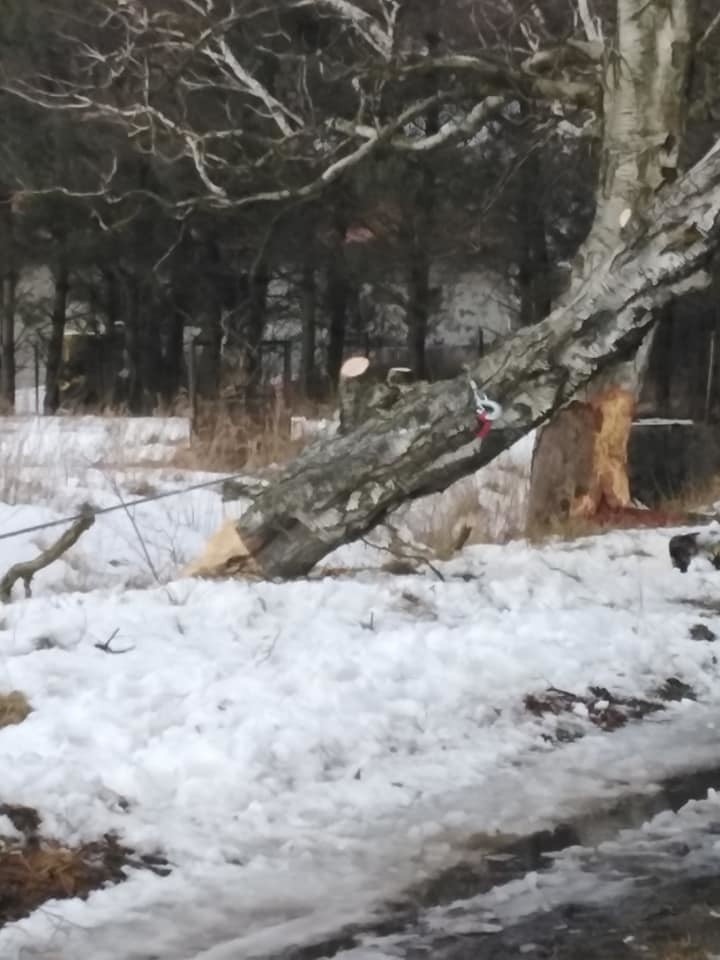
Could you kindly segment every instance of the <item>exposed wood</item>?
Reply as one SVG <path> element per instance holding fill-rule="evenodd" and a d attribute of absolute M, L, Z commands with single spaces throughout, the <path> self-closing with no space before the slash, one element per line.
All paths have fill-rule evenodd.
<path fill-rule="evenodd" d="M 472 396 L 466 378 L 409 387 L 399 401 L 386 412 L 380 411 L 349 434 L 320 439 L 279 472 L 275 481 L 237 521 L 236 530 L 256 569 L 269 578 L 306 575 L 318 561 L 342 544 L 362 536 L 403 502 L 443 489 L 486 464 L 525 433 L 543 423 L 602 371 L 633 355 L 651 325 L 653 311 L 674 295 L 707 284 L 706 269 L 720 237 L 720 142 L 649 210 L 647 230 L 628 233 L 626 245 L 615 250 L 574 293 L 572 301 L 557 308 L 545 321 L 522 330 L 476 363 L 469 372 L 492 399 L 503 403 L 504 413 L 482 445 L 475 440 Z"/>
<path fill-rule="evenodd" d="M 19 562 L 10 567 L 0 582 L 0 601 L 10 603 L 13 585 L 19 580 L 23 581 L 26 597 L 31 597 L 31 583 L 35 574 L 57 560 L 73 546 L 84 532 L 94 525 L 95 519 L 94 511 L 87 505 L 82 508 L 80 518 L 70 527 L 49 547 L 32 560 Z"/>
<path fill-rule="evenodd" d="M 529 518 L 534 530 L 558 517 L 592 517 L 604 510 L 618 510 L 626 507 L 631 503 L 627 466 L 627 452 L 635 405 L 634 392 L 618 387 L 611 387 L 593 394 L 588 402 L 575 401 L 559 413 L 542 433 L 534 453 L 533 471 L 537 479 L 531 488 Z"/>
<path fill-rule="evenodd" d="M 571 508 L 571 514 L 579 516 L 592 516 L 604 506 L 612 510 L 627 507 L 631 503 L 627 466 L 627 452 L 635 405 L 635 397 L 633 391 L 619 387 L 611 387 L 592 395 L 588 405 L 595 414 L 597 426 L 592 435 L 592 473 L 588 479 L 587 490 L 578 496 Z"/>

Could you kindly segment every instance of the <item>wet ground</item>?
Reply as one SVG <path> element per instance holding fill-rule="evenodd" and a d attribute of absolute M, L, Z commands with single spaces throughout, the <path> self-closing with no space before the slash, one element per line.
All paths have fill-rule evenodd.
<path fill-rule="evenodd" d="M 541 833 L 504 842 L 480 836 L 469 838 L 466 859 L 408 892 L 402 901 L 387 906 L 373 923 L 339 931 L 322 942 L 286 950 L 272 960 L 317 960 L 336 957 L 345 960 L 516 960 L 523 957 L 540 960 L 622 960 L 641 957 L 680 960 L 720 959 L 720 797 L 719 767 L 666 781 L 657 793 L 627 797 L 611 807 Z"/>

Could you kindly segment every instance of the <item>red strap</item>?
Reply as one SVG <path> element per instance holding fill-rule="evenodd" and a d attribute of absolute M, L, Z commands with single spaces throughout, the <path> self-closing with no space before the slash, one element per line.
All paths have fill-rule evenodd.
<path fill-rule="evenodd" d="M 492 427 L 492 422 L 483 411 L 476 410 L 476 425 L 475 436 L 479 439 L 484 439 L 489 433 Z"/>

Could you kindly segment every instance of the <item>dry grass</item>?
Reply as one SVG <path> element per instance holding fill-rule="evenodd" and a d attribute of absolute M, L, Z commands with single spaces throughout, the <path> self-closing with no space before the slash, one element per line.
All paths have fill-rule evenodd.
<path fill-rule="evenodd" d="M 709 953 L 706 949 L 696 943 L 688 936 L 679 940 L 664 943 L 650 946 L 644 955 L 649 960 L 707 960 Z"/>
<path fill-rule="evenodd" d="M 609 528 L 602 525 L 592 518 L 578 517 L 555 518 L 542 524 L 528 523 L 525 534 L 529 542 L 536 546 L 540 546 L 552 540 L 573 541 L 607 532 Z"/>
<path fill-rule="evenodd" d="M 512 464 L 508 464 L 491 476 L 478 475 L 461 480 L 442 493 L 427 498 L 410 507 L 404 521 L 415 539 L 430 550 L 437 559 L 447 559 L 464 546 L 485 543 L 506 543 L 525 534 L 525 502 L 527 486 L 524 471 Z"/>
<path fill-rule="evenodd" d="M 111 883 L 117 883 L 126 879 L 126 867 L 147 868 L 164 876 L 169 872 L 166 862 L 162 857 L 150 856 L 135 858 L 130 850 L 121 846 L 113 835 L 105 834 L 101 840 L 70 847 L 40 836 L 41 819 L 34 809 L 10 804 L 0 804 L 0 815 L 8 818 L 17 832 L 14 836 L 7 838 L 0 837 L 0 926 L 27 916 L 48 900 L 78 897 L 84 899 L 93 891 Z"/>
<path fill-rule="evenodd" d="M 197 418 L 194 432 L 189 447 L 179 450 L 173 459 L 173 466 L 185 469 L 217 472 L 260 469 L 275 464 L 285 463 L 297 455 L 308 441 L 304 439 L 292 439 L 290 435 L 290 410 L 279 402 L 264 415 L 255 417 L 244 414 L 238 415 L 216 405 L 200 411 Z"/>
<path fill-rule="evenodd" d="M 669 512 L 689 513 L 706 510 L 713 504 L 720 501 L 720 475 L 709 479 L 703 483 L 698 483 L 692 486 L 682 494 L 675 497 L 664 499 L 658 507 Z"/>
<path fill-rule="evenodd" d="M 2 879 L 5 921 L 10 921 L 28 914 L 49 899 L 77 897 L 85 897 L 94 889 L 103 885 L 107 879 L 124 880 L 124 874 L 107 873 L 97 852 L 86 848 L 72 849 L 53 843 L 32 848 L 15 850 L 10 849 L 0 853 L 0 875 Z"/>
<path fill-rule="evenodd" d="M 32 711 L 32 707 L 24 694 L 20 691 L 15 690 L 8 693 L 0 693 L 0 728 L 22 723 L 29 715 Z"/>
<path fill-rule="evenodd" d="M 554 518 L 542 523 L 529 524 L 526 533 L 528 540 L 532 543 L 539 545 L 553 539 L 572 541 L 621 529 L 626 530 L 649 528 L 656 529 L 681 525 L 691 522 L 693 518 L 692 508 L 687 501 L 676 500 L 665 502 L 652 509 L 630 507 L 617 510 L 601 510 L 591 517 L 573 516 L 562 518 Z"/>
<path fill-rule="evenodd" d="M 145 476 L 138 474 L 131 474 L 123 483 L 124 489 L 130 494 L 135 497 L 146 497 L 155 495 L 158 491 L 156 486 Z"/>
<path fill-rule="evenodd" d="M 10 504 L 43 502 L 68 480 L 67 474 L 60 468 L 46 469 L 33 465 L 23 443 L 11 446 L 0 452 L 2 467 L 0 471 L 0 502 Z"/>

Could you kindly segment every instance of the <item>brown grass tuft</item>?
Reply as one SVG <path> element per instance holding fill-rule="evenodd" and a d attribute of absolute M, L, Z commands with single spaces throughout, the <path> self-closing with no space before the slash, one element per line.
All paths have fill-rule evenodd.
<path fill-rule="evenodd" d="M 15 690 L 8 693 L 0 693 L 0 728 L 22 723 L 32 711 L 32 709 L 25 695 L 20 691 Z"/>
<path fill-rule="evenodd" d="M 48 900 L 78 897 L 85 899 L 90 893 L 109 882 L 116 883 L 125 879 L 124 867 L 127 853 L 111 836 L 98 843 L 90 843 L 77 848 L 69 848 L 52 841 L 3 849 L 0 845 L 0 885 L 2 892 L 0 903 L 0 926 L 28 915 Z"/>
<path fill-rule="evenodd" d="M 601 509 L 597 514 L 587 517 L 579 516 L 551 519 L 541 524 L 528 524 L 527 537 L 531 543 L 541 544 L 553 538 L 565 540 L 575 540 L 608 532 L 613 530 L 628 529 L 656 528 L 681 525 L 690 522 L 691 516 L 666 507 L 655 509 L 645 509 L 629 507 L 615 510 Z"/>
<path fill-rule="evenodd" d="M 700 483 L 695 483 L 682 493 L 677 496 L 663 499 L 658 508 L 673 513 L 691 513 L 706 510 L 720 500 L 720 474 Z"/>
<path fill-rule="evenodd" d="M 23 837 L 0 838 L 0 926 L 27 916 L 48 900 L 78 897 L 84 899 L 93 891 L 111 883 L 118 883 L 126 879 L 126 867 L 144 867 L 164 876 L 169 872 L 163 857 L 149 857 L 134 858 L 131 851 L 121 845 L 113 835 L 107 834 L 100 840 L 72 847 L 39 836 L 40 816 L 31 808 L 1 804 L 0 813 L 8 817 Z"/>

